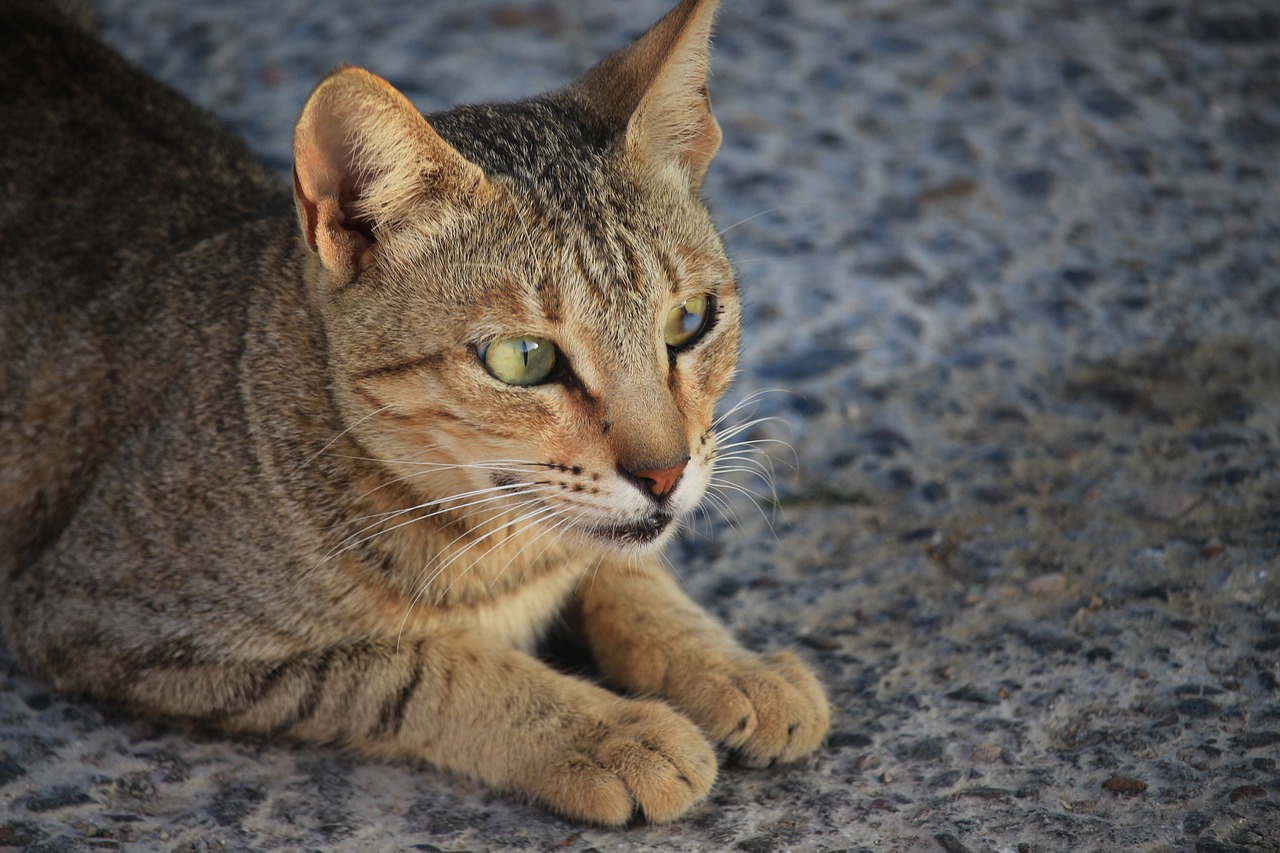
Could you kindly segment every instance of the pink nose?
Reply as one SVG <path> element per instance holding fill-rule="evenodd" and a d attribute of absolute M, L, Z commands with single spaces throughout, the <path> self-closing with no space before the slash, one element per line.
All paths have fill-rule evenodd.
<path fill-rule="evenodd" d="M 671 492 L 674 488 L 689 460 L 686 458 L 673 465 L 661 469 L 630 471 L 632 477 L 649 482 L 649 490 L 655 497 L 662 498 Z"/>

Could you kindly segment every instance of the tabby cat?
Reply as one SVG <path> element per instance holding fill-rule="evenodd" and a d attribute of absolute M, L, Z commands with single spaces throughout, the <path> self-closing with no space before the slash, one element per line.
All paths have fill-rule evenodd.
<path fill-rule="evenodd" d="M 705 492 L 719 452 L 712 409 L 734 373 L 741 305 L 721 241 L 699 196 L 702 178 L 722 138 L 706 94 L 708 40 L 715 0 L 685 0 L 644 35 L 563 89 L 519 103 L 461 107 L 424 117 L 383 79 L 343 66 L 316 86 L 295 125 L 293 207 L 270 174 L 211 119 L 33 0 L 10 0 L 0 12 L 0 182 L 0 613 L 5 644 L 19 663 L 57 688 L 152 715 L 224 729 L 346 745 L 367 754 L 429 763 L 522 795 L 576 819 L 605 824 L 676 819 L 706 796 L 717 772 L 716 743 L 753 766 L 798 759 L 817 748 L 829 724 L 820 683 L 794 655 L 747 653 L 680 590 L 657 553 Z M 559 617 L 579 629 L 610 689 L 554 671 L 529 651 Z"/>

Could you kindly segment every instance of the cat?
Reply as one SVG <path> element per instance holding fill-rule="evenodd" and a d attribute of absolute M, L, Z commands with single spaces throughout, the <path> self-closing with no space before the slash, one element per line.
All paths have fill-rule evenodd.
<path fill-rule="evenodd" d="M 0 616 L 5 644 L 20 665 L 58 689 L 146 714 L 240 733 L 344 745 L 367 755 L 431 764 L 513 793 L 573 819 L 605 825 L 676 819 L 705 799 L 717 774 L 717 745 L 752 767 L 797 760 L 820 746 L 830 708 L 817 678 L 793 653 L 750 654 L 686 596 L 658 552 L 703 495 L 721 447 L 712 412 L 735 370 L 741 310 L 733 272 L 700 190 L 721 138 L 705 86 L 714 0 L 685 0 L 638 39 L 560 90 L 517 103 L 460 107 L 425 116 L 372 72 L 343 66 L 317 84 L 295 125 L 293 195 L 212 119 L 33 0 L 15 0 L 3 8 L 0 230 Z M 560 618 L 580 631 L 606 686 L 555 671 L 530 652 Z"/>

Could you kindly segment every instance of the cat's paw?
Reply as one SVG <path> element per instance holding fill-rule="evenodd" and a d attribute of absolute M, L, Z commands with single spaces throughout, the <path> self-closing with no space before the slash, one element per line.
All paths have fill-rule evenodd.
<path fill-rule="evenodd" d="M 527 783 L 531 794 L 568 817 L 604 825 L 622 825 L 638 813 L 652 823 L 668 822 L 682 816 L 707 795 L 718 771 L 714 751 L 696 726 L 661 702 L 620 700 L 604 708 L 600 718 L 569 733 L 561 751 L 547 766 L 534 768 L 534 778 Z"/>
<path fill-rule="evenodd" d="M 790 652 L 780 652 L 763 657 L 744 656 L 672 673 L 665 694 L 710 737 L 734 751 L 742 764 L 756 768 L 796 760 L 814 751 L 826 735 L 829 724 L 829 706 L 822 687 L 806 665 Z"/>

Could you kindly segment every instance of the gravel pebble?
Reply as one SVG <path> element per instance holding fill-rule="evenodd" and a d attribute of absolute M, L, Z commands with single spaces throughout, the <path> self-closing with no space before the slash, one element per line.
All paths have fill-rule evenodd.
<path fill-rule="evenodd" d="M 1117 775 L 1109 778 L 1102 783 L 1102 789 L 1115 793 L 1132 796 L 1145 792 L 1148 787 L 1147 783 L 1132 777 Z"/>

